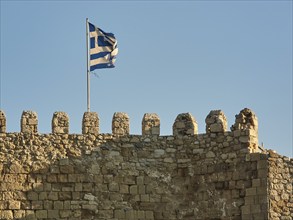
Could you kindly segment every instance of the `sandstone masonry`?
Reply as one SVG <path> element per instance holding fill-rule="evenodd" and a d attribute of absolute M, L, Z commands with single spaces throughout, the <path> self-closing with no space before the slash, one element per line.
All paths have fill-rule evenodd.
<path fill-rule="evenodd" d="M 82 134 L 69 134 L 69 116 L 63 112 L 54 112 L 52 119 L 52 134 L 38 134 L 38 115 L 32 111 L 24 111 L 21 118 L 21 133 L 6 133 L 6 114 L 0 110 L 0 219 L 52 219 L 143 220 L 182 219 L 186 220 L 203 219 L 223 220 L 250 219 L 268 219 L 293 220 L 293 198 L 292 194 L 293 172 L 293 160 L 277 154 L 273 151 L 263 149 L 258 146 L 258 121 L 254 113 L 249 109 L 243 109 L 237 116 L 229 132 L 225 114 L 220 110 L 211 111 L 206 118 L 206 134 L 198 134 L 197 123 L 194 117 L 189 113 L 178 114 L 173 125 L 173 135 L 160 137 L 160 120 L 157 114 L 145 114 L 142 121 L 142 135 L 131 135 L 129 129 L 129 116 L 125 113 L 114 113 L 112 123 L 112 134 L 100 134 L 98 113 L 86 111 L 82 120 Z"/>

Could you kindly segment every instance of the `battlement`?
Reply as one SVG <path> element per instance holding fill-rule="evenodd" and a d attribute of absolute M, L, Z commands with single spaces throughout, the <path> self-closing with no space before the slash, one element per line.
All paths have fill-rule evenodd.
<path fill-rule="evenodd" d="M 293 160 L 258 147 L 258 123 L 256 115 L 249 109 L 245 108 L 236 114 L 234 124 L 228 129 L 227 120 L 223 111 L 219 110 L 210 111 L 205 120 L 206 132 L 199 135 L 197 120 L 189 113 L 178 114 L 173 124 L 173 134 L 168 136 L 160 136 L 160 117 L 156 114 L 145 113 L 142 120 L 142 135 L 130 135 L 130 118 L 126 113 L 118 112 L 113 114 L 112 125 L 112 134 L 100 133 L 99 117 L 96 112 L 85 112 L 82 119 L 82 134 L 70 134 L 69 115 L 64 112 L 54 112 L 52 119 L 52 133 L 41 135 L 38 131 L 38 117 L 35 111 L 23 111 L 20 121 L 21 132 L 6 132 L 7 123 L 5 113 L 0 110 L 0 219 L 56 219 L 75 220 L 79 219 L 118 220 L 221 219 L 225 220 L 238 219 L 291 219 L 293 210 L 292 182 L 293 178 Z"/>
<path fill-rule="evenodd" d="M 257 143 L 258 131 L 258 123 L 256 115 L 249 109 L 245 108 L 236 115 L 235 122 L 231 127 L 230 131 L 235 133 L 239 136 L 241 131 L 247 131 L 250 136 L 254 136 L 255 138 L 254 142 Z M 196 119 L 189 113 L 181 113 L 176 118 L 173 125 L 173 135 L 178 137 L 198 135 L 198 125 Z M 205 120 L 206 124 L 206 133 L 208 134 L 215 133 L 213 134 L 228 132 L 226 115 L 220 110 L 212 110 L 207 116 Z M 128 114 L 121 112 L 117 112 L 113 114 L 112 125 L 112 136 L 126 136 L 130 134 L 130 120 Z M 160 117 L 155 113 L 147 113 L 143 115 L 142 124 L 142 136 L 149 136 L 160 135 Z M 36 112 L 32 111 L 23 111 L 20 122 L 21 133 L 38 134 L 38 116 Z M 100 134 L 99 117 L 96 112 L 85 112 L 82 121 L 82 134 L 91 134 L 96 135 Z M 63 112 L 54 112 L 52 119 L 52 134 L 69 134 L 70 129 L 69 124 L 69 117 L 67 113 Z M 0 110 L 0 133 L 6 133 L 6 117 L 4 111 Z"/>
<path fill-rule="evenodd" d="M 260 152 L 258 144 L 258 121 L 254 112 L 248 108 L 244 108 L 239 114 L 235 115 L 235 123 L 232 125 L 230 130 L 228 130 L 227 121 L 226 117 L 223 111 L 219 110 L 213 110 L 207 115 L 205 120 L 206 124 L 206 134 L 198 134 L 198 125 L 196 119 L 189 113 L 182 113 L 177 116 L 172 127 L 173 132 L 172 136 L 179 138 L 207 138 L 211 136 L 213 137 L 222 134 L 232 133 L 233 137 L 239 138 L 239 143 L 248 143 L 249 152 Z M 112 136 L 117 137 L 130 136 L 130 120 L 128 114 L 121 112 L 117 112 L 113 114 L 112 123 Z M 155 113 L 147 113 L 143 115 L 142 124 L 142 137 L 151 136 L 156 137 L 160 137 L 160 117 Z M 23 111 L 20 122 L 21 133 L 24 134 L 39 135 L 38 130 L 38 117 L 36 112 L 32 111 Z M 99 117 L 96 112 L 85 112 L 82 121 L 82 135 L 104 135 L 100 133 Z M 69 134 L 70 128 L 69 115 L 65 112 L 54 112 L 51 125 L 52 129 L 52 135 L 56 135 Z M 0 110 L 0 133 L 6 133 L 6 117 L 4 111 Z"/>

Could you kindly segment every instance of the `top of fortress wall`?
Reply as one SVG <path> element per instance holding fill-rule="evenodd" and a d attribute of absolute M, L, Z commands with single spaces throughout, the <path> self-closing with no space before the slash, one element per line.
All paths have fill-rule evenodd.
<path fill-rule="evenodd" d="M 219 135 L 231 135 L 238 138 L 241 143 L 249 143 L 249 152 L 260 152 L 261 150 L 258 145 L 258 123 L 256 115 L 252 110 L 245 108 L 235 115 L 235 122 L 228 131 L 227 120 L 223 111 L 219 110 L 212 110 L 207 116 L 205 120 L 206 124 L 206 133 L 202 134 L 198 134 L 198 125 L 196 119 L 189 113 L 182 113 L 177 116 L 172 126 L 174 138 L 181 138 L 193 140 L 193 139 L 215 137 Z M 36 112 L 32 111 L 23 111 L 20 122 L 20 126 L 21 130 L 18 134 L 28 135 L 28 137 L 32 135 L 70 135 L 70 126 L 68 113 L 63 112 L 55 112 L 53 115 L 51 125 L 51 134 L 39 134 L 38 129 L 38 117 Z M 154 113 L 147 113 L 143 115 L 141 131 L 142 131 L 141 137 L 160 137 L 160 119 L 158 115 Z M 130 135 L 130 120 L 128 114 L 121 112 L 117 112 L 113 114 L 112 123 L 112 137 L 122 137 Z M 82 135 L 108 135 L 106 134 L 100 134 L 99 117 L 96 112 L 85 112 L 82 121 Z M 6 128 L 7 123 L 4 111 L 0 111 L 0 136 L 7 133 Z"/>
<path fill-rule="evenodd" d="M 250 131 L 249 135 L 254 135 L 257 139 L 258 133 L 258 121 L 256 115 L 252 110 L 246 108 L 241 110 L 239 114 L 235 115 L 235 122 L 228 131 L 228 128 L 226 116 L 222 110 L 212 110 L 207 116 L 205 120 L 206 124 L 206 133 L 221 133 L 229 131 L 234 132 L 242 130 L 243 131 Z M 173 136 L 198 135 L 198 125 L 195 117 L 188 113 L 181 113 L 176 118 L 173 125 Z M 128 114 L 121 112 L 117 112 L 113 114 L 112 123 L 112 135 L 124 136 L 130 134 L 130 120 Z M 143 115 L 142 124 L 142 135 L 160 135 L 160 117 L 155 113 L 147 113 Z M 23 111 L 20 122 L 21 133 L 38 134 L 38 116 L 36 112 L 32 111 Z M 65 112 L 54 112 L 51 125 L 52 134 L 69 134 L 70 129 L 69 118 L 68 114 Z M 99 117 L 96 112 L 85 112 L 82 121 L 82 134 L 100 134 Z M 6 126 L 7 124 L 5 112 L 0 109 L 0 133 L 6 133 Z"/>

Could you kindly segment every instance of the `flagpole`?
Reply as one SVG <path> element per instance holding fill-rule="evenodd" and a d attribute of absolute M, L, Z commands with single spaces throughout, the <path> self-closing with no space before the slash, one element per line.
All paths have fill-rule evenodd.
<path fill-rule="evenodd" d="M 89 31 L 88 18 L 86 18 L 86 40 L 87 56 L 87 112 L 90 112 L 90 79 L 89 62 L 89 48 L 88 44 L 89 38 Z"/>

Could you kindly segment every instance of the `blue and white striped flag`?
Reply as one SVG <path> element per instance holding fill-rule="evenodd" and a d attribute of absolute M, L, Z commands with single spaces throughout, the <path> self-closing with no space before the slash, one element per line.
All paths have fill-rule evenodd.
<path fill-rule="evenodd" d="M 116 56 L 118 53 L 117 41 L 113 33 L 107 33 L 96 27 L 93 24 L 89 23 L 90 48 L 89 53 L 90 57 L 89 61 L 90 71 L 92 71 L 96 69 L 107 68 L 111 68 L 115 67 L 114 65 L 115 59 L 116 61 Z"/>

